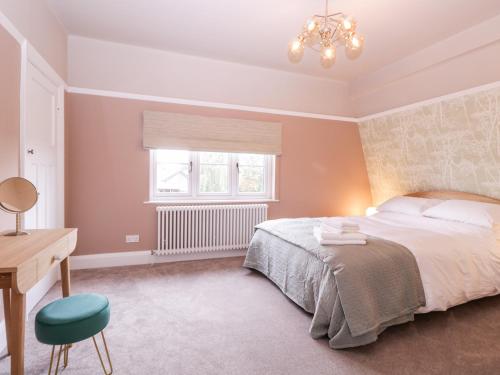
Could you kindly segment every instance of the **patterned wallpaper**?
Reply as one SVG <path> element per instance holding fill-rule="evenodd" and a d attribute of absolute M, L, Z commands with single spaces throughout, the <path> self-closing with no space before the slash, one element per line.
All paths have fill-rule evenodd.
<path fill-rule="evenodd" d="M 378 204 L 392 196 L 418 191 L 443 189 L 470 192 L 500 198 L 500 87 L 466 95 L 369 120 L 359 124 L 361 137 L 371 186 L 374 204 Z"/>

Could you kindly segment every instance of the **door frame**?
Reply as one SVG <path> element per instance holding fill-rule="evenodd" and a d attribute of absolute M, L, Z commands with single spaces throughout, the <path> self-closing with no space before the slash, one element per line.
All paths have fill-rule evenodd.
<path fill-rule="evenodd" d="M 65 227 L 65 121 L 65 107 L 64 98 L 66 85 L 64 81 L 26 39 L 21 43 L 21 71 L 20 94 L 20 114 L 19 175 L 22 177 L 26 176 L 26 138 L 27 116 L 27 78 L 28 70 L 31 64 L 36 69 L 57 87 L 56 100 L 56 202 L 56 227 Z"/>

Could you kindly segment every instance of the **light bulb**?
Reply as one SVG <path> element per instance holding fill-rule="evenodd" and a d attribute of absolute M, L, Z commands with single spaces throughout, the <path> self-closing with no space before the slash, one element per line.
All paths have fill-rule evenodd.
<path fill-rule="evenodd" d="M 348 16 L 342 20 L 342 28 L 346 31 L 351 32 L 355 30 L 356 28 L 356 23 L 355 19 L 350 16 Z"/>
<path fill-rule="evenodd" d="M 350 48 L 354 50 L 356 50 L 362 48 L 363 43 L 364 39 L 362 36 L 359 36 L 355 34 L 350 38 Z"/>
<path fill-rule="evenodd" d="M 321 64 L 324 68 L 328 68 L 332 66 L 335 63 L 336 53 L 335 47 L 332 45 L 328 45 L 330 46 L 326 46 L 322 47 L 321 52 L 321 56 L 320 58 Z"/>
<path fill-rule="evenodd" d="M 306 22 L 305 26 L 305 30 L 309 33 L 313 33 L 316 31 L 317 31 L 319 25 L 317 21 L 314 19 L 308 19 Z"/>
<path fill-rule="evenodd" d="M 335 51 L 333 47 L 328 47 L 324 49 L 323 52 L 324 57 L 328 59 L 333 59 L 335 56 Z"/>
<path fill-rule="evenodd" d="M 296 51 L 302 48 L 302 44 L 300 40 L 296 39 L 295 39 L 291 42 L 291 46 L 290 46 L 292 51 Z"/>
<path fill-rule="evenodd" d="M 291 40 L 288 47 L 288 57 L 291 62 L 296 63 L 297 63 L 302 59 L 304 51 L 304 47 L 303 40 L 298 38 Z"/>

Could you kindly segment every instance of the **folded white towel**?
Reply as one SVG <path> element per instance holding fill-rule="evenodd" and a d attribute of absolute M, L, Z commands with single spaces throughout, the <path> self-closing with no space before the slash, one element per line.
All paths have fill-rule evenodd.
<path fill-rule="evenodd" d="M 322 238 L 321 231 L 320 233 L 319 227 L 315 227 L 313 231 L 313 233 L 315 237 L 318 241 L 320 245 L 366 245 L 366 240 L 358 239 L 353 239 L 331 240 Z"/>
<path fill-rule="evenodd" d="M 344 221 L 340 218 L 338 219 L 329 219 L 322 221 L 321 226 L 322 232 L 343 233 L 357 232 L 360 229 L 358 224 L 352 222 Z"/>
<path fill-rule="evenodd" d="M 329 233 L 338 235 L 348 233 L 358 233 L 359 231 L 359 227 L 345 228 L 343 228 L 331 226 L 327 224 L 322 223 L 320 227 L 323 234 L 324 233 Z"/>
<path fill-rule="evenodd" d="M 315 229 L 320 235 L 323 240 L 365 240 L 367 239 L 367 235 L 363 233 L 357 232 L 325 232 L 321 230 L 321 227 L 315 227 Z"/>

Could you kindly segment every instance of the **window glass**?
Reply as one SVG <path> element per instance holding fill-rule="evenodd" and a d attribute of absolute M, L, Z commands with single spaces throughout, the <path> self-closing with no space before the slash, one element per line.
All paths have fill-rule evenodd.
<path fill-rule="evenodd" d="M 241 193 L 265 193 L 265 186 L 264 182 L 265 178 L 265 156 L 257 154 L 238 154 L 238 191 Z"/>
<path fill-rule="evenodd" d="M 200 184 L 199 189 L 200 193 L 229 193 L 229 154 L 225 153 L 211 152 L 199 152 L 200 166 Z"/>
<path fill-rule="evenodd" d="M 255 166 L 264 166 L 266 156 L 261 154 L 238 154 L 239 162 L 240 165 Z"/>
<path fill-rule="evenodd" d="M 151 200 L 218 200 L 232 200 L 267 199 L 272 198 L 273 165 L 272 164 L 272 155 L 226 153 L 222 152 L 196 152 L 181 150 L 152 150 L 151 154 L 152 159 L 151 170 L 151 181 L 155 182 L 151 189 Z"/>
<path fill-rule="evenodd" d="M 173 150 L 156 150 L 156 188 L 158 193 L 188 193 L 189 189 L 190 155 L 189 151 Z"/>

